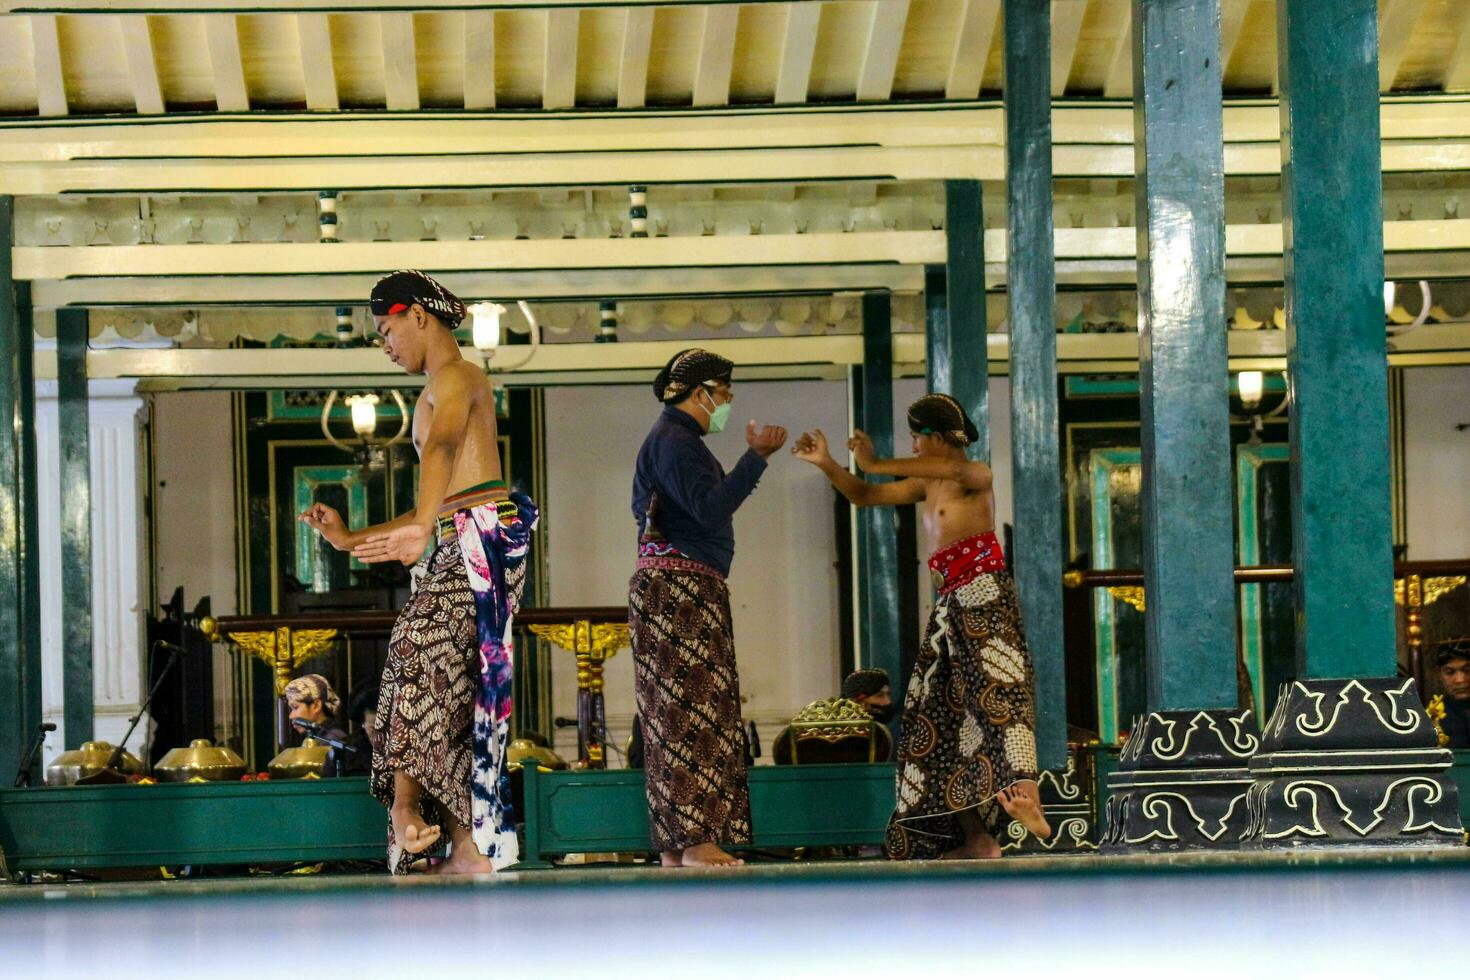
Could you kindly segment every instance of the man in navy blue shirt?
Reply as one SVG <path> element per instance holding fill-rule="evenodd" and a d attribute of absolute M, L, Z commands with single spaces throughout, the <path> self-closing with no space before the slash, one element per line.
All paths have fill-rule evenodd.
<path fill-rule="evenodd" d="M 654 395 L 665 406 L 637 455 L 631 505 L 640 530 L 637 570 L 630 582 L 629 609 L 637 701 L 645 741 L 645 773 L 652 843 L 666 867 L 740 864 L 723 847 L 751 844 L 752 836 L 740 703 L 729 596 L 726 580 L 734 554 L 733 514 L 754 489 L 770 455 L 780 449 L 788 435 L 782 427 L 747 424 L 747 450 L 728 474 L 702 441 L 703 436 L 723 430 L 733 402 L 732 362 L 708 351 L 692 348 L 675 355 L 654 380 Z"/>

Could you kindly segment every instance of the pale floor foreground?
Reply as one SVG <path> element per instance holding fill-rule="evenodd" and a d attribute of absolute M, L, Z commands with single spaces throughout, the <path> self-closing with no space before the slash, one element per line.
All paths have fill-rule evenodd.
<path fill-rule="evenodd" d="M 758 865 L 709 871 L 638 868 L 511 873 L 476 880 L 329 878 L 0 888 L 0 945 L 8 977 L 264 977 L 308 960 L 350 977 L 679 977 L 978 976 L 1014 968 L 1029 976 L 1312 976 L 1336 965 L 1352 976 L 1416 975 L 1446 961 L 1424 926 L 1448 910 L 1470 908 L 1470 850 L 1265 856 L 1011 858 L 987 863 Z"/>

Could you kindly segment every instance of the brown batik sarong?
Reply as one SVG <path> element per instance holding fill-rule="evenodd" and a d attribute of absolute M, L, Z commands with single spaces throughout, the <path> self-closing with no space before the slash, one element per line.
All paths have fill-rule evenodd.
<path fill-rule="evenodd" d="M 996 563 L 961 562 L 955 577 L 943 581 L 907 690 L 898 755 L 896 809 L 888 826 L 885 843 L 889 857 L 900 860 L 935 857 L 965 842 L 956 813 L 973 808 L 996 839 L 1009 819 L 994 797 L 1017 780 L 1037 779 L 1033 669 L 1022 630 L 1020 608 L 1013 580 L 1008 570 L 981 570 Z M 992 547 L 998 560 L 999 544 L 979 541 L 979 547 Z M 950 568 L 952 563 L 931 560 L 931 567 Z M 954 547 L 977 546 L 977 539 L 969 539 Z"/>
<path fill-rule="evenodd" d="M 646 788 L 653 850 L 679 851 L 697 844 L 746 845 L 753 841 L 739 691 L 728 590 L 722 575 L 700 563 L 672 555 L 641 558 L 630 582 L 629 609 L 637 705 L 644 733 Z"/>
<path fill-rule="evenodd" d="M 465 827 L 473 827 L 472 788 L 475 764 L 474 728 L 477 696 L 481 686 L 481 648 L 475 595 L 465 565 L 462 546 L 453 531 L 442 537 L 424 566 L 425 572 L 393 625 L 389 653 L 381 679 L 375 724 L 376 741 L 372 761 L 371 791 L 389 809 L 394 799 L 393 772 L 404 772 L 421 785 L 420 814 L 426 824 L 441 826 L 441 836 L 434 846 L 418 854 L 407 854 L 395 841 L 390 818 L 388 830 L 389 870 L 403 875 L 419 858 L 443 856 L 450 840 L 445 815 Z M 506 572 L 512 606 L 518 606 L 525 575 L 524 563 Z"/>

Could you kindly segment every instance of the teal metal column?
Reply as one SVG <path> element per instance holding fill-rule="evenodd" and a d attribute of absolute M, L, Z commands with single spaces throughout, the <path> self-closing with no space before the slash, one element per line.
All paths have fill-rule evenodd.
<path fill-rule="evenodd" d="M 1392 677 L 1396 671 L 1390 495 L 1387 378 L 1382 288 L 1384 282 L 1376 0 L 1278 0 L 1278 29 L 1288 365 L 1292 399 L 1290 435 L 1298 672 L 1304 677 Z"/>
<path fill-rule="evenodd" d="M 29 289 L 14 280 L 12 262 L 14 199 L 0 195 L 0 415 L 8 421 L 0 427 L 0 771 L 7 779 L 16 771 L 35 734 L 41 715 L 41 670 L 39 634 L 39 587 L 37 569 L 33 349 Z"/>
<path fill-rule="evenodd" d="M 1224 262 L 1224 192 L 1219 0 L 1133 0 L 1134 114 L 1140 332 L 1140 352 L 1148 707 L 1153 711 L 1233 707 L 1236 703 L 1233 548 Z"/>
<path fill-rule="evenodd" d="M 861 661 L 864 666 L 887 670 L 897 703 L 906 678 L 902 676 L 897 557 L 897 526 L 895 510 L 889 507 L 858 508 L 860 596 L 859 617 Z M 856 426 L 871 437 L 878 457 L 891 458 L 894 452 L 893 419 L 891 301 L 887 292 L 864 293 L 862 304 L 865 359 L 854 380 L 854 417 Z"/>
<path fill-rule="evenodd" d="M 1008 257 L 1012 460 L 1015 552 L 1011 557 L 1020 597 L 1027 642 L 1035 664 L 1038 755 L 1042 769 L 1062 769 L 1066 764 L 1066 703 L 1062 603 L 1062 496 L 1058 414 L 1050 106 L 1050 10 L 1044 0 L 1007 0 L 1004 13 L 1004 90 L 1007 130 Z"/>
<path fill-rule="evenodd" d="M 945 181 L 947 259 L 945 269 L 945 309 L 943 318 L 926 316 L 927 376 L 930 391 L 950 394 L 960 402 L 975 423 L 981 438 L 968 449 L 972 459 L 989 459 L 988 392 L 988 361 L 983 242 L 984 227 L 981 183 L 976 180 L 949 180 Z M 932 280 L 926 275 L 926 288 Z"/>
<path fill-rule="evenodd" d="M 926 356 L 926 391 L 947 391 L 950 375 L 950 361 L 949 352 L 945 346 L 948 335 L 948 308 L 946 267 L 942 265 L 927 265 L 925 269 L 924 290 L 925 308 Z"/>
<path fill-rule="evenodd" d="M 89 336 L 88 310 L 68 307 L 57 312 L 59 446 L 60 450 L 63 667 L 66 746 L 77 747 L 93 738 L 93 632 L 91 584 L 92 560 L 89 421 L 89 403 L 86 358 Z"/>

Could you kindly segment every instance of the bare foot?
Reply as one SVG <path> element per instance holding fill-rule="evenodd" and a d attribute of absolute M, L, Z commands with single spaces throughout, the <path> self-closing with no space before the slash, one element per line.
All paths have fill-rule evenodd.
<path fill-rule="evenodd" d="M 685 849 L 680 858 L 681 866 L 696 867 L 740 866 L 744 864 L 743 860 L 737 858 L 731 855 L 714 843 L 701 843 Z"/>
<path fill-rule="evenodd" d="M 682 866 L 682 851 L 666 851 L 660 853 L 660 859 L 662 867 L 678 867 Z"/>
<path fill-rule="evenodd" d="M 441 831 L 439 825 L 426 825 L 418 812 L 414 808 L 394 806 L 391 811 L 391 817 L 395 839 L 398 845 L 411 854 L 421 853 L 434 845 L 440 837 Z"/>
<path fill-rule="evenodd" d="M 432 874 L 439 875 L 484 874 L 493 873 L 495 869 L 487 857 L 472 847 L 455 847 L 449 858 L 438 863 L 434 868 Z"/>
<path fill-rule="evenodd" d="M 1051 835 L 1052 829 L 1037 798 L 1037 788 L 1035 782 L 1015 783 L 997 795 L 997 799 L 1010 817 L 1019 822 L 1032 834 L 1040 840 L 1047 840 Z"/>

